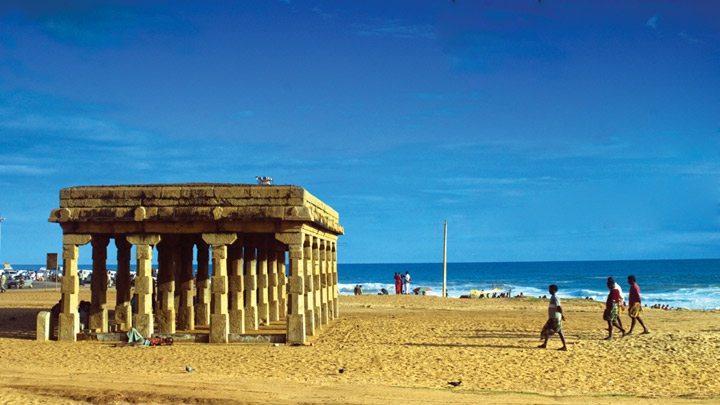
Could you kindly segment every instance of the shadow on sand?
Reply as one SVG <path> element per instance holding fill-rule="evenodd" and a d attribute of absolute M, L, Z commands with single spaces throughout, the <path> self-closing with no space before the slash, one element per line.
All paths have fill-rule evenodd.
<path fill-rule="evenodd" d="M 0 308 L 0 338 L 29 339 L 35 340 L 36 336 L 36 320 L 39 312 L 50 309 L 32 308 Z"/>

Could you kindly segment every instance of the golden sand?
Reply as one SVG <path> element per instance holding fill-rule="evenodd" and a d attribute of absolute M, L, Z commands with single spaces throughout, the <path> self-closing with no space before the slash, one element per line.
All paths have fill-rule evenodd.
<path fill-rule="evenodd" d="M 503 404 L 548 403 L 720 403 L 720 312 L 645 310 L 642 316 L 652 333 L 643 336 L 638 324 L 633 335 L 604 342 L 606 324 L 602 319 L 603 304 L 579 300 L 562 300 L 566 318 L 564 326 L 569 352 L 555 351 L 562 345 L 556 335 L 550 339 L 549 349 L 538 349 L 539 333 L 547 317 L 547 299 L 445 299 L 427 296 L 341 296 L 340 301 L 341 317 L 323 328 L 319 335 L 310 339 L 311 345 L 302 347 L 236 344 L 221 345 L 178 343 L 168 347 L 117 347 L 105 342 L 35 342 L 35 321 L 38 311 L 50 308 L 61 296 L 57 291 L 10 291 L 0 294 L 0 404 L 65 403 L 345 403 L 499 403 Z M 88 287 L 81 289 L 81 299 L 90 300 Z M 190 365 L 197 371 L 187 374 L 184 366 Z M 454 389 L 449 382 L 463 381 Z M 110 302 L 114 302 L 113 290 L 108 292 Z M 624 325 L 629 326 L 629 319 L 623 314 Z"/>

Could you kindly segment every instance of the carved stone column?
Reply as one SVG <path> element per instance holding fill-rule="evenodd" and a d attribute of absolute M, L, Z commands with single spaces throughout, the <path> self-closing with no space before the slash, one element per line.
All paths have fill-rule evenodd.
<path fill-rule="evenodd" d="M 332 276 L 331 280 L 333 285 L 333 294 L 334 314 L 335 318 L 339 318 L 339 311 L 338 288 L 338 283 L 337 260 L 337 244 L 334 240 L 332 243 Z"/>
<path fill-rule="evenodd" d="M 269 242 L 267 251 L 268 275 L 268 290 L 269 312 L 269 321 L 278 321 L 280 318 L 280 314 L 278 306 L 279 301 L 278 296 L 278 276 L 277 272 L 278 260 L 277 261 L 278 252 L 275 245 L 275 242 Z"/>
<path fill-rule="evenodd" d="M 325 243 L 325 279 L 326 283 L 325 288 L 327 301 L 328 315 L 328 319 L 331 320 L 335 319 L 334 311 L 333 288 L 333 284 L 332 255 L 332 242 L 328 239 Z"/>
<path fill-rule="evenodd" d="M 88 323 L 88 328 L 96 332 L 103 333 L 108 333 L 107 287 L 108 283 L 106 260 L 107 262 L 107 247 L 109 240 L 107 237 L 94 235 L 91 240 L 92 248 L 92 257 L 93 263 L 92 267 L 91 294 L 91 305 Z"/>
<path fill-rule="evenodd" d="M 286 266 L 286 251 L 284 246 L 278 246 L 276 251 L 277 255 L 277 273 L 278 287 L 277 285 L 278 293 L 278 308 L 280 319 L 286 316 L 288 312 L 287 307 L 287 303 Z"/>
<path fill-rule="evenodd" d="M 257 330 L 259 325 L 257 301 L 257 278 L 256 274 L 257 258 L 254 237 L 248 235 L 245 237 L 244 254 L 245 280 L 245 330 Z"/>
<path fill-rule="evenodd" d="M 314 285 L 314 277 L 313 273 L 314 263 L 312 244 L 314 239 L 311 235 L 306 235 L 304 245 L 304 272 L 303 276 L 305 281 L 305 300 L 306 334 L 313 336 L 317 333 L 315 329 L 320 326 L 315 324 Z"/>
<path fill-rule="evenodd" d="M 320 239 L 316 237 L 313 240 L 312 251 L 313 249 L 312 258 L 313 285 L 314 305 L 315 328 L 319 330 L 322 325 L 322 312 L 321 279 L 320 266 L 321 262 L 320 251 Z"/>
<path fill-rule="evenodd" d="M 121 330 L 126 331 L 132 328 L 131 293 L 130 266 L 131 245 L 121 236 L 115 237 L 115 242 L 117 249 L 117 258 L 116 291 L 115 322 Z"/>
<path fill-rule="evenodd" d="M 168 334 L 176 332 L 175 312 L 175 272 L 178 266 L 177 259 L 179 260 L 176 241 L 168 238 L 157 246 L 158 252 L 158 295 L 157 293 L 158 306 L 155 319 L 155 329 L 160 333 L 164 333 Z"/>
<path fill-rule="evenodd" d="M 245 319 L 244 296 L 243 256 L 243 246 L 238 239 L 229 249 L 228 257 L 229 261 L 229 273 L 228 277 L 229 283 L 229 323 L 230 333 L 239 334 L 245 333 Z"/>
<path fill-rule="evenodd" d="M 196 296 L 197 300 L 196 307 L 196 325 L 210 325 L 210 302 L 209 257 L 209 246 L 203 241 L 201 240 L 197 242 L 197 261 L 198 265 L 197 274 L 197 283 Z"/>
<path fill-rule="evenodd" d="M 320 321 L 323 326 L 329 323 L 328 302 L 328 273 L 326 245 L 326 241 L 322 239 L 319 242 L 319 267 L 320 273 L 319 278 L 320 284 L 319 288 L 321 305 L 321 312 Z"/>
<path fill-rule="evenodd" d="M 304 300 L 305 290 L 303 274 L 305 265 L 304 254 L 304 235 L 301 233 L 277 233 L 276 239 L 288 246 L 289 274 L 288 307 L 286 344 L 305 344 L 306 340 L 306 319 L 304 307 Z"/>
<path fill-rule="evenodd" d="M 182 249 L 179 238 L 172 250 L 173 274 L 173 289 L 172 293 L 173 307 L 175 315 L 175 328 L 177 328 L 177 322 L 178 310 L 180 306 L 180 292 L 182 265 Z"/>
<path fill-rule="evenodd" d="M 258 283 L 257 293 L 258 295 L 258 319 L 260 324 L 265 325 L 269 325 L 270 318 L 269 301 L 269 296 L 268 289 L 269 285 L 268 278 L 268 247 L 266 238 L 260 236 L 258 242 L 258 259 L 257 263 Z"/>
<path fill-rule="evenodd" d="M 209 343 L 227 343 L 229 331 L 228 300 L 227 253 L 227 247 L 233 243 L 237 238 L 237 234 L 228 234 L 214 233 L 212 234 L 202 234 L 203 240 L 211 246 L 212 250 L 212 276 L 211 281 L 212 301 Z"/>
<path fill-rule="evenodd" d="M 194 279 L 193 270 L 193 250 L 194 244 L 187 240 L 180 244 L 179 296 L 177 329 L 185 331 L 190 331 L 195 329 L 195 317 L 193 301 L 193 283 Z"/>
<path fill-rule="evenodd" d="M 160 235 L 152 234 L 137 234 L 127 236 L 127 241 L 136 246 L 136 256 L 137 260 L 136 269 L 135 288 L 137 313 L 133 315 L 133 324 L 137 331 L 144 337 L 150 337 L 154 332 L 154 320 L 152 310 L 152 293 L 153 289 L 152 266 L 152 248 L 160 242 Z"/>
<path fill-rule="evenodd" d="M 91 235 L 71 235 L 65 234 L 63 237 L 63 274 L 61 286 L 62 302 L 61 312 L 59 315 L 58 340 L 65 341 L 76 341 L 79 330 L 78 298 L 79 292 L 79 280 L 77 274 L 77 268 L 79 252 L 78 246 L 88 244 L 91 239 Z"/>

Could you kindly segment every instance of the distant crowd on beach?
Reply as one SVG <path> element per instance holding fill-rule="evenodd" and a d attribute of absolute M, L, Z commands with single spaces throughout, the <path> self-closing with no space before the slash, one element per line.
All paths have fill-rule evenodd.
<path fill-rule="evenodd" d="M 396 295 L 409 294 L 410 288 L 411 276 L 407 270 L 404 275 L 398 271 L 394 275 L 395 287 L 395 291 Z"/>
<path fill-rule="evenodd" d="M 621 337 L 631 335 L 636 324 L 639 323 L 643 329 L 642 334 L 648 334 L 649 331 L 641 318 L 643 309 L 639 286 L 636 281 L 636 277 L 632 275 L 627 277 L 630 288 L 629 303 L 626 307 L 622 289 L 613 277 L 608 277 L 606 284 L 609 291 L 602 319 L 607 322 L 607 329 L 608 335 L 604 340 L 612 340 L 614 327 L 622 333 Z M 557 296 L 558 286 L 553 284 L 549 286 L 550 300 L 548 311 L 548 320 L 543 327 L 541 333 L 541 340 L 545 341 L 538 347 L 546 348 L 550 336 L 557 333 L 563 345 L 559 350 L 565 351 L 567 349 L 562 326 L 562 322 L 566 319 L 561 306 L 560 300 Z M 622 324 L 621 315 L 625 307 L 631 320 L 630 328 L 626 331 Z"/>
<path fill-rule="evenodd" d="M 398 295 L 409 294 L 411 290 L 410 289 L 411 277 L 408 270 L 404 275 L 399 272 L 394 273 L 395 290 L 395 294 Z M 425 295 L 425 291 L 430 289 L 428 288 L 420 288 L 420 287 L 413 290 L 414 294 L 420 294 Z M 354 295 L 362 295 L 362 285 L 356 285 L 354 289 Z M 387 295 L 390 293 L 383 287 L 378 295 Z"/>

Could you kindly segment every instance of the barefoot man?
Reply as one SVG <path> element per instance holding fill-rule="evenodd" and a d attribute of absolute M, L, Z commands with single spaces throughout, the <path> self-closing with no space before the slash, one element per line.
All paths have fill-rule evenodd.
<path fill-rule="evenodd" d="M 613 277 L 609 277 L 607 281 L 607 286 L 610 291 L 607 298 L 604 318 L 607 322 L 609 335 L 605 340 L 611 340 L 612 336 L 613 326 L 617 327 L 622 332 L 622 336 L 625 336 L 625 331 L 619 323 L 618 321 L 621 302 L 621 296 L 619 290 L 615 286 L 616 284 Z"/>
<path fill-rule="evenodd" d="M 567 350 L 566 344 L 562 330 L 562 321 L 565 320 L 560 303 L 560 299 L 555 295 L 559 288 L 554 284 L 549 286 L 549 292 L 551 295 L 548 310 L 548 320 L 543 328 L 541 332 L 541 338 L 544 338 L 544 343 L 537 347 L 542 348 L 546 348 L 549 337 L 555 333 L 559 335 L 563 345 L 559 350 L 563 351 Z"/>
<path fill-rule="evenodd" d="M 648 334 L 649 332 L 645 325 L 640 317 L 643 308 L 641 304 L 640 290 L 638 285 L 636 282 L 636 277 L 632 275 L 628 277 L 628 282 L 630 285 L 629 308 L 628 313 L 632 321 L 631 326 L 627 334 L 627 336 L 631 334 L 636 323 L 638 320 L 644 331 L 640 334 Z"/>

